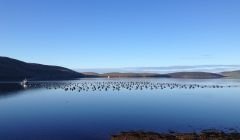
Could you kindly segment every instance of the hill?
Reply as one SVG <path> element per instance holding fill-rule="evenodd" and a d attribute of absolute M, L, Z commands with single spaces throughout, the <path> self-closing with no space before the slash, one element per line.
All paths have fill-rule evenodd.
<path fill-rule="evenodd" d="M 6 57 L 0 57 L 0 81 L 19 81 L 24 79 L 25 78 L 29 79 L 30 80 L 66 80 L 84 77 L 84 75 L 80 73 L 74 71 L 63 67 L 55 66 L 44 65 L 40 64 L 28 63 L 14 59 Z"/>
<path fill-rule="evenodd" d="M 123 77 L 128 78 L 128 77 L 131 78 L 146 77 L 157 77 L 155 78 L 159 77 L 158 78 L 162 77 L 169 78 L 169 76 L 167 75 L 158 74 L 154 73 L 120 73 L 115 72 L 111 73 L 107 73 L 98 75 L 101 77 L 106 77 L 110 76 L 112 78 L 116 78 L 120 77 L 121 79 L 121 77 L 125 78 Z"/>
<path fill-rule="evenodd" d="M 240 78 L 240 70 L 236 71 L 232 71 L 222 72 L 221 74 L 228 78 Z"/>
<path fill-rule="evenodd" d="M 181 72 L 165 74 L 149 73 L 117 73 L 119 72 L 107 73 L 102 74 L 87 72 L 89 73 L 83 73 L 93 77 L 103 77 L 108 78 L 106 77 L 115 78 L 148 78 L 173 78 L 190 79 L 208 79 L 223 78 L 224 76 L 220 74 L 213 73 L 201 72 Z"/>
<path fill-rule="evenodd" d="M 167 74 L 172 78 L 176 78 L 191 79 L 210 79 L 221 78 L 225 77 L 223 75 L 214 73 L 200 72 L 175 72 L 177 73 L 173 73 Z"/>
<path fill-rule="evenodd" d="M 151 73 L 122 73 L 116 72 L 100 74 L 91 72 L 81 73 L 79 73 L 69 69 L 63 67 L 46 65 L 32 63 L 28 63 L 14 59 L 6 57 L 0 57 L 0 81 L 20 81 L 26 78 L 30 80 L 69 80 L 73 79 L 86 77 L 89 78 L 108 78 L 106 77 L 115 78 L 147 78 L 145 77 L 154 78 L 169 78 L 192 79 L 208 79 L 225 78 L 223 77 L 232 78 L 240 78 L 240 71 L 237 71 L 223 72 L 219 74 L 215 73 L 201 72 L 178 72 L 165 74 Z"/>

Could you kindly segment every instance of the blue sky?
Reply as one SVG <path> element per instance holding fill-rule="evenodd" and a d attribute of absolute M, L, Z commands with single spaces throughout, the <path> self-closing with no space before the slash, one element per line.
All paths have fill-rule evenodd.
<path fill-rule="evenodd" d="M 0 55 L 11 57 L 29 62 L 33 62 L 46 64 L 59 65 L 71 68 L 106 68 L 129 67 L 150 67 L 184 65 L 235 65 L 239 64 L 240 56 L 240 0 L 20 0 L 0 0 Z"/>

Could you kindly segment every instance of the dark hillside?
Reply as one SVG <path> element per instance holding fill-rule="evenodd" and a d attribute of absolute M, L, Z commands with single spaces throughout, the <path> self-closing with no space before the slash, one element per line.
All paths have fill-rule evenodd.
<path fill-rule="evenodd" d="M 22 80 L 25 78 L 29 79 L 30 80 L 65 80 L 79 78 L 84 77 L 84 75 L 82 74 L 69 69 L 57 66 L 51 66 L 39 64 L 29 63 L 24 62 L 6 57 L 0 57 L 0 81 L 13 81 L 18 80 L 16 81 Z"/>

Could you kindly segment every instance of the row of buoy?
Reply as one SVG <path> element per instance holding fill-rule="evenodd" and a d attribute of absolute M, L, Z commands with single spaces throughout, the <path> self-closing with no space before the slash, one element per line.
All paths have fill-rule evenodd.
<path fill-rule="evenodd" d="M 38 82 L 28 83 L 28 88 L 45 88 L 49 90 L 54 89 L 54 90 L 61 89 L 65 91 L 79 91 L 77 92 L 86 91 L 108 91 L 113 90 L 111 91 L 130 90 L 128 91 L 135 90 L 155 90 L 162 89 L 160 90 L 167 89 L 171 89 L 169 90 L 178 89 L 199 89 L 212 88 L 217 89 L 222 88 L 226 88 L 239 87 L 235 85 L 210 85 L 190 84 L 168 83 L 148 82 L 142 81 L 144 82 L 138 82 L 134 81 L 128 82 L 122 81 L 108 82 L 110 81 L 106 82 L 58 82 Z"/>

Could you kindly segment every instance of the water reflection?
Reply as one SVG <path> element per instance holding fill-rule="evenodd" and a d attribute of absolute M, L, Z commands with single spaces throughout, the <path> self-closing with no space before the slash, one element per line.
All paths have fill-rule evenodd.
<path fill-rule="evenodd" d="M 19 94 L 20 91 L 22 91 L 27 88 L 27 85 L 23 86 L 18 83 L 0 83 L 0 97 L 6 97 L 15 95 Z"/>
<path fill-rule="evenodd" d="M 24 87 L 18 83 L 0 83 L 0 93 L 4 92 L 15 91 L 22 90 L 26 87 Z"/>

